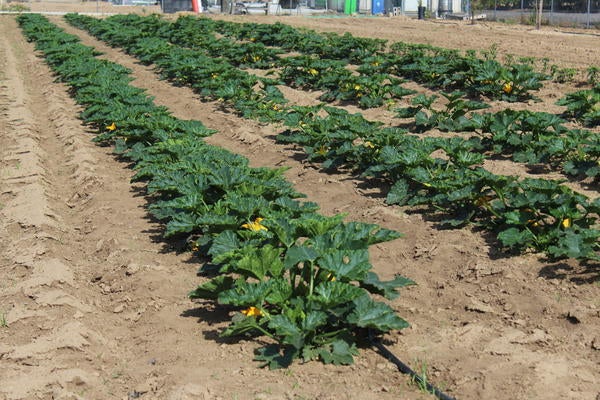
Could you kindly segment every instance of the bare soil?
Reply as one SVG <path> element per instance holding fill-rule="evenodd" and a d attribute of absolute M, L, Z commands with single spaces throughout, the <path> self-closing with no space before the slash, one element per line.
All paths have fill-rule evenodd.
<path fill-rule="evenodd" d="M 13 16 L 0 16 L 0 380 L 0 399 L 432 399 L 374 350 L 363 349 L 352 367 L 338 367 L 297 363 L 284 372 L 260 369 L 252 360 L 257 341 L 223 341 L 217 336 L 227 316 L 207 304 L 189 302 L 186 295 L 201 280 L 195 275 L 199 263 L 172 243 L 160 240 L 161 227 L 146 216 L 143 187 L 128 183 L 133 172 L 111 154 L 111 149 L 91 144 L 92 134 L 76 118 L 81 110 L 21 35 Z M 515 257 L 501 253 L 480 233 L 469 229 L 439 230 L 434 222 L 408 210 L 385 206 L 379 189 L 348 175 L 325 175 L 303 161 L 292 148 L 276 144 L 273 137 L 283 128 L 240 119 L 215 103 L 200 102 L 196 94 L 158 79 L 153 70 L 54 17 L 50 19 L 104 53 L 104 57 L 133 69 L 134 85 L 142 87 L 180 118 L 198 119 L 219 132 L 207 140 L 250 158 L 252 166 L 288 166 L 287 178 L 326 214 L 348 213 L 347 220 L 369 221 L 405 233 L 401 239 L 371 247 L 371 263 L 384 279 L 399 273 L 418 282 L 391 305 L 411 323 L 411 328 L 385 336 L 390 350 L 456 399 L 554 399 L 595 400 L 600 394 L 600 273 L 598 265 L 582 265 L 572 261 L 549 264 L 533 253 Z M 497 42 L 499 52 L 550 58 L 552 63 L 583 69 L 589 65 L 600 65 L 600 38 L 593 32 L 564 33 L 547 28 L 539 33 L 520 26 L 426 22 L 395 18 L 348 18 L 324 19 L 293 17 L 224 16 L 232 20 L 268 22 L 278 20 L 298 26 L 395 40 L 416 41 L 454 48 L 486 48 Z M 559 113 L 555 100 L 578 85 L 547 83 L 540 93 L 542 101 L 525 106 Z M 285 93 L 293 103 L 310 104 L 312 94 L 290 90 Z M 529 173 L 523 165 L 488 165 L 505 173 Z M 69 10 L 94 11 L 95 3 L 60 6 Z M 384 110 L 374 110 L 370 116 L 393 121 Z M 598 189 L 578 187 L 594 198 Z"/>

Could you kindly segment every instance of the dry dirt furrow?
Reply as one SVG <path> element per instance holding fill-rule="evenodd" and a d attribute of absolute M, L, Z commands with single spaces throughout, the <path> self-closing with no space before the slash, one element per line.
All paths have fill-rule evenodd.
<path fill-rule="evenodd" d="M 297 160 L 288 148 L 274 144 L 273 137 L 280 128 L 237 118 L 218 103 L 202 103 L 188 88 L 174 87 L 158 79 L 150 68 L 141 66 L 124 53 L 106 46 L 82 32 L 58 22 L 69 31 L 81 37 L 84 43 L 95 47 L 105 53 L 103 57 L 133 69 L 134 85 L 147 89 L 157 104 L 167 106 L 177 117 L 198 119 L 220 132 L 207 140 L 248 157 L 253 166 L 287 166 L 289 179 L 327 214 L 346 211 L 351 219 L 378 223 L 405 233 L 406 238 L 373 247 L 371 260 L 377 272 L 388 278 L 398 272 L 417 281 L 420 286 L 407 289 L 394 306 L 414 325 L 409 329 L 389 337 L 393 351 L 417 368 L 426 370 L 431 381 L 440 382 L 459 399 L 507 398 L 518 399 L 546 399 L 549 392 L 561 399 L 594 399 L 599 391 L 597 365 L 599 360 L 597 331 L 600 326 L 598 311 L 599 286 L 592 284 L 597 277 L 596 267 L 571 263 L 545 264 L 532 254 L 511 258 L 494 250 L 481 234 L 467 229 L 448 231 L 434 229 L 435 223 L 384 205 L 377 190 L 361 187 L 360 183 L 345 175 L 325 175 Z M 333 369 L 316 364 L 292 366 L 288 374 L 313 397 L 322 399 L 334 389 L 337 398 L 379 398 L 396 397 L 402 381 L 395 378 L 387 363 L 368 352 L 363 352 L 356 366 L 346 369 Z M 250 367 L 243 375 L 230 379 L 232 386 L 249 384 L 248 372 L 257 385 L 274 380 L 273 374 Z M 281 388 L 290 382 L 287 377 L 268 386 L 274 394 L 282 394 Z M 314 387 L 319 384 L 329 389 L 324 394 Z M 412 394 L 402 391 L 402 398 L 411 398 Z M 241 358 L 250 359 L 246 352 Z"/>
<path fill-rule="evenodd" d="M 45 144 L 44 132 L 53 130 L 52 122 L 40 115 L 47 105 L 37 92 L 32 94 L 28 73 L 34 72 L 27 59 L 29 50 L 22 42 L 11 40 L 6 27 L 14 26 L 14 20 L 3 17 L 2 47 L 5 75 L 3 85 L 10 95 L 1 97 L 2 118 L 5 124 L 2 137 L 4 173 L 2 177 L 3 196 L 8 196 L 2 207 L 2 281 L 6 283 L 0 299 L 5 325 L 1 332 L 0 360 L 3 384 L 0 391 L 8 399 L 30 398 L 36 394 L 65 394 L 79 383 L 88 384 L 96 379 L 92 369 L 74 367 L 73 358 L 84 357 L 93 339 L 100 337 L 80 322 L 75 322 L 75 316 L 95 310 L 71 294 L 76 290 L 73 267 L 52 253 L 53 243 L 65 234 L 68 228 L 57 207 L 57 194 L 53 184 L 57 182 L 61 162 Z"/>

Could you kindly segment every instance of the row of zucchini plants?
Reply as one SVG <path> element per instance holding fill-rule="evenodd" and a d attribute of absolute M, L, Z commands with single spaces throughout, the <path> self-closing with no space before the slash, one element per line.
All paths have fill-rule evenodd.
<path fill-rule="evenodd" d="M 549 78 L 546 74 L 535 72 L 531 60 L 525 59 L 521 62 L 504 65 L 496 60 L 495 51 L 483 51 L 483 57 L 478 57 L 474 51 L 469 51 L 463 56 L 457 51 L 426 45 L 397 42 L 391 46 L 393 52 L 384 52 L 385 41 L 378 39 L 356 38 L 350 35 L 318 34 L 314 31 L 298 30 L 283 24 L 243 24 L 186 16 L 172 23 L 155 16 L 144 17 L 135 15 L 113 17 L 119 25 L 131 25 L 141 30 L 143 35 L 163 38 L 175 44 L 205 51 L 211 56 L 225 58 L 233 65 L 244 68 L 281 68 L 280 79 L 292 87 L 323 90 L 322 101 L 342 100 L 354 102 L 364 108 L 377 107 L 387 100 L 398 99 L 414 92 L 400 86 L 401 80 L 394 76 L 400 75 L 435 88 L 452 89 L 465 95 L 484 95 L 490 98 L 510 101 L 531 98 L 531 91 L 539 89 L 543 80 Z M 600 88 L 594 88 L 573 93 L 560 100 L 557 104 L 569 106 L 564 116 L 578 119 L 588 126 L 594 126 L 600 124 Z M 280 57 L 281 49 L 304 53 L 297 56 Z M 347 61 L 359 65 L 356 75 L 345 68 Z M 239 41 L 216 38 L 215 31 Z"/>
<path fill-rule="evenodd" d="M 269 47 L 252 37 L 253 41 L 232 41 L 214 35 L 221 23 L 229 27 L 238 24 L 188 16 L 179 18 L 172 23 L 157 16 L 122 15 L 111 18 L 114 29 L 130 26 L 139 30 L 139 37 L 158 37 L 177 45 L 203 51 L 209 56 L 227 60 L 232 65 L 241 68 L 267 68 L 280 67 L 279 80 L 295 88 L 324 90 L 320 100 L 329 102 L 337 100 L 353 102 L 364 108 L 381 106 L 386 101 L 400 98 L 416 92 L 404 88 L 400 85 L 401 81 L 389 72 L 398 73 L 399 63 L 390 62 L 388 53 L 382 52 L 383 41 L 357 38 L 348 35 L 344 36 L 344 45 L 334 41 L 340 35 L 321 35 L 321 41 L 330 40 L 336 52 L 331 51 L 334 59 L 324 59 L 314 54 L 293 56 L 283 58 L 277 57 L 283 52 L 277 48 Z M 559 104 L 569 106 L 565 116 L 581 119 L 586 125 L 593 126 L 598 124 L 599 101 L 598 88 L 576 92 L 560 100 Z M 495 90 L 504 99 L 524 98 L 523 88 L 506 79 L 494 83 L 490 76 L 501 77 L 499 63 L 495 60 L 492 52 L 486 52 L 486 58 L 480 59 L 489 71 L 480 71 L 487 90 L 480 92 L 488 94 Z M 456 105 L 477 105 L 482 109 L 486 103 L 465 100 L 466 91 L 453 91 L 461 94 L 462 99 L 454 95 L 450 105 L 454 107 L 451 113 L 446 112 L 442 122 L 445 128 L 451 130 L 461 130 L 461 120 L 457 121 L 456 111 L 464 111 Z M 407 48 L 417 49 L 421 52 L 428 52 L 438 57 L 442 54 L 451 54 L 457 52 L 423 45 L 411 45 L 399 42 L 392 45 L 392 49 L 409 55 Z M 348 44 L 352 44 L 364 58 L 357 70 L 359 74 L 352 74 L 346 67 L 346 61 L 339 61 L 341 48 L 347 54 L 354 54 Z M 269 28 L 276 32 L 285 30 L 291 38 L 303 36 L 298 32 L 294 35 L 282 24 L 269 25 L 263 24 L 256 32 L 266 32 Z M 447 80 L 453 73 L 455 79 L 462 79 L 452 72 L 432 71 L 433 77 L 446 80 L 432 86 L 453 87 Z M 431 126 L 431 121 L 420 119 L 424 122 L 420 128 Z M 525 65 L 532 71 L 531 64 L 521 63 L 517 65 L 520 70 Z M 285 48 L 294 48 L 292 44 L 278 43 Z M 408 71 L 414 69 L 414 65 L 406 62 Z M 267 44 L 272 45 L 275 39 L 268 37 Z M 358 63 L 359 57 L 345 57 L 353 60 Z M 543 78 L 543 74 L 537 74 L 538 82 Z M 231 30 L 221 30 L 227 34 L 232 35 Z M 468 56 L 478 59 L 472 51 Z M 423 97 L 417 96 L 415 101 L 421 101 Z M 237 37 L 243 39 L 248 31 L 244 34 Z M 433 115 L 434 122 L 437 122 L 437 115 Z M 274 36 L 280 41 L 283 36 Z M 414 59 L 423 60 L 420 55 Z M 318 34 L 311 32 L 310 37 Z M 93 30 L 99 27 L 87 27 Z M 436 63 L 436 68 L 443 64 Z M 448 120 L 452 125 L 445 124 Z"/>
<path fill-rule="evenodd" d="M 104 20 L 78 14 L 68 14 L 64 17 L 72 25 L 88 31 L 96 37 L 112 46 L 121 48 L 147 65 L 154 64 L 160 72 L 161 76 L 177 85 L 186 85 L 192 88 L 206 100 L 218 100 L 227 105 L 232 106 L 243 116 L 249 118 L 257 118 L 267 121 L 277 120 L 279 114 L 287 101 L 272 79 L 259 77 L 237 68 L 224 59 L 210 56 L 204 50 L 180 47 L 172 44 L 167 40 L 153 35 L 153 29 L 140 29 L 135 24 L 127 23 L 128 17 L 135 20 L 136 16 L 125 16 L 117 15 Z"/>
<path fill-rule="evenodd" d="M 597 228 L 600 200 L 592 201 L 555 181 L 499 176 L 490 173 L 479 166 L 485 157 L 481 152 L 483 140 L 475 138 L 418 138 L 398 128 L 382 128 L 379 123 L 367 121 L 360 114 L 352 115 L 342 110 L 322 105 L 315 107 L 286 107 L 270 115 L 273 121 L 284 121 L 291 129 L 278 138 L 282 141 L 301 144 L 311 160 L 323 162 L 327 169 L 349 168 L 365 176 L 379 179 L 391 185 L 387 201 L 392 204 L 425 205 L 436 211 L 442 211 L 447 217 L 446 222 L 454 226 L 474 224 L 495 233 L 504 247 L 517 250 L 536 249 L 554 258 L 571 257 L 582 259 L 598 259 L 600 232 Z M 168 64 L 168 55 L 157 54 L 163 64 Z M 521 131 L 528 121 L 524 118 L 519 121 Z M 433 157 L 432 153 L 444 152 L 446 157 Z M 497 133 L 496 143 L 486 144 L 497 146 L 499 141 Z M 239 100 L 230 99 L 235 105 Z M 516 142 L 514 138 L 505 143 Z M 532 142 L 531 138 L 522 140 Z"/>
<path fill-rule="evenodd" d="M 594 88 L 581 90 L 571 93 L 560 99 L 556 104 L 560 105 L 568 107 L 565 115 L 575 119 L 590 127 L 600 126 L 600 81 L 594 85 Z"/>
<path fill-rule="evenodd" d="M 387 99 L 397 99 L 413 92 L 400 86 L 401 80 L 397 76 L 408 78 L 435 88 L 461 89 L 472 95 L 483 95 L 496 99 L 515 101 L 531 98 L 530 91 L 539 89 L 546 76 L 535 71 L 531 65 L 526 63 L 515 63 L 509 66 L 503 65 L 492 57 L 480 58 L 472 51 L 463 56 L 457 51 L 422 45 L 415 45 L 399 42 L 391 46 L 392 52 L 385 52 L 386 41 L 380 39 L 356 38 L 349 34 L 319 34 L 313 31 L 300 30 L 281 24 L 243 24 L 211 20 L 206 18 L 182 17 L 172 24 L 154 17 L 129 16 L 125 17 L 116 16 L 115 20 L 137 27 L 147 34 L 164 38 L 176 44 L 193 48 L 203 48 L 215 55 L 228 57 L 233 64 L 257 68 L 277 67 L 282 69 L 280 76 L 285 83 L 297 88 L 325 90 L 321 99 L 325 101 L 339 100 L 355 102 L 364 108 L 378 107 Z M 279 58 L 277 49 L 302 53 Z M 354 75 L 346 66 L 349 62 L 359 65 Z M 214 37 L 215 31 L 233 40 Z"/>
<path fill-rule="evenodd" d="M 98 132 L 95 141 L 115 145 L 115 152 L 132 163 L 137 172 L 133 180 L 146 181 L 151 213 L 166 224 L 165 236 L 187 236 L 190 245 L 205 262 L 198 272 L 208 280 L 190 293 L 191 298 L 215 301 L 233 311 L 231 325 L 221 333 L 225 336 L 239 335 L 268 336 L 272 344 L 257 350 L 257 359 L 274 368 L 288 365 L 295 359 L 311 360 L 318 359 L 326 363 L 350 364 L 357 353 L 357 345 L 368 332 L 380 333 L 408 326 L 379 296 L 394 300 L 400 288 L 414 283 L 400 276 L 390 281 L 381 281 L 373 271 L 369 259 L 368 247 L 372 244 L 397 239 L 400 234 L 371 224 L 343 221 L 343 215 L 328 217 L 318 214 L 316 204 L 297 200 L 302 197 L 283 177 L 284 169 L 250 168 L 247 159 L 205 143 L 202 138 L 213 133 L 199 122 L 175 119 L 164 107 L 156 107 L 143 90 L 130 86 L 130 71 L 120 65 L 96 58 L 96 51 L 79 43 L 77 37 L 69 35 L 39 14 L 23 14 L 17 18 L 28 40 L 33 41 L 60 80 L 71 86 L 73 97 L 85 108 L 80 117 Z"/>
<path fill-rule="evenodd" d="M 437 108 L 432 105 L 439 96 L 435 95 L 427 96 L 423 94 L 413 97 L 411 106 L 397 109 L 395 114 L 400 118 L 414 118 L 414 132 L 424 132 L 433 128 L 446 132 L 473 132 L 479 143 L 472 150 L 490 155 L 509 157 L 514 161 L 534 165 L 542 164 L 577 179 L 593 178 L 597 180 L 600 175 L 600 135 L 590 130 L 568 128 L 565 120 L 551 113 L 507 109 L 494 113 L 475 113 L 471 111 L 488 108 L 485 103 L 463 99 L 462 92 L 439 92 L 447 100 L 443 108 Z M 471 136 L 470 141 L 476 140 Z"/>
<path fill-rule="evenodd" d="M 358 55 L 370 56 L 372 52 L 381 47 L 383 41 L 353 38 L 349 35 L 335 37 L 342 40 L 319 47 L 319 54 L 312 53 L 296 55 L 278 56 L 285 50 L 277 47 L 268 47 L 263 43 L 255 41 L 238 41 L 222 38 L 214 38 L 214 24 L 204 22 L 208 20 L 191 17 L 182 17 L 172 24 L 168 35 L 162 36 L 172 43 L 185 47 L 196 48 L 244 47 L 249 44 L 271 51 L 279 50 L 279 54 L 266 54 L 265 50 L 249 52 L 246 58 L 255 62 L 248 67 L 259 68 L 278 69 L 277 78 L 282 83 L 298 89 L 324 91 L 318 99 L 328 102 L 339 100 L 356 104 L 363 108 L 371 108 L 383 105 L 385 101 L 396 100 L 416 92 L 401 86 L 403 80 L 385 73 L 353 73 L 347 68 L 347 61 L 339 58 L 326 58 L 320 55 L 325 49 L 334 49 L 339 56 L 339 51 L 352 52 L 352 60 L 359 60 Z M 319 40 L 306 42 L 311 44 L 310 49 L 314 49 L 313 45 L 322 44 L 325 38 L 321 36 Z M 234 66 L 237 60 L 225 56 Z M 309 38 L 313 39 L 317 34 L 313 32 Z M 223 52 L 217 52 L 218 56 L 223 56 Z"/>
<path fill-rule="evenodd" d="M 517 101 L 532 98 L 532 92 L 538 90 L 550 75 L 536 70 L 533 59 L 525 58 L 515 63 L 513 56 L 508 64 L 497 61 L 495 50 L 483 51 L 481 57 L 474 51 L 462 52 L 428 45 L 398 42 L 392 44 L 389 52 L 384 51 L 386 42 L 380 39 L 357 38 L 348 34 L 340 35 L 329 33 L 319 34 L 313 31 L 301 30 L 282 24 L 238 23 L 201 18 L 188 20 L 185 24 L 187 33 L 196 32 L 211 33 L 215 31 L 246 43 L 259 43 L 305 54 L 296 58 L 290 57 L 292 64 L 288 66 L 285 60 L 279 65 L 285 68 L 286 82 L 292 82 L 310 80 L 306 73 L 314 70 L 327 76 L 335 59 L 356 64 L 361 78 L 370 76 L 392 78 L 398 76 L 414 80 L 430 87 L 450 91 L 461 91 L 467 95 L 509 101 Z M 573 117 L 588 126 L 600 125 L 600 85 L 592 88 L 575 92 L 559 100 L 557 104 L 568 106 L 564 117 Z M 357 94 L 359 99 L 370 94 L 369 85 L 349 82 L 348 88 L 360 88 L 354 91 L 341 89 L 342 94 L 334 98 L 346 100 Z M 363 100 L 361 104 L 366 107 L 376 106 L 381 103 Z M 197 41 L 197 36 L 186 35 L 188 46 Z M 333 68 L 332 74 L 339 73 L 339 68 Z M 294 64 L 302 64 L 293 72 Z M 370 97 L 377 97 L 377 91 Z M 325 81 L 332 79 L 326 76 Z"/>
<path fill-rule="evenodd" d="M 504 248 L 516 250 L 534 249 L 545 253 L 552 258 L 572 257 L 582 259 L 599 259 L 600 235 L 598 216 L 600 212 L 600 198 L 591 201 L 585 196 L 571 190 L 558 181 L 495 175 L 481 167 L 484 157 L 478 150 L 481 146 L 481 139 L 426 137 L 422 138 L 402 132 L 395 128 L 386 128 L 364 125 L 362 117 L 341 112 L 336 108 L 319 106 L 313 108 L 297 107 L 287 115 L 288 131 L 278 137 L 279 141 L 301 145 L 312 161 L 321 163 L 325 169 L 353 170 L 364 177 L 377 179 L 392 186 L 386 198 L 389 204 L 425 206 L 434 212 L 441 212 L 445 217 L 444 223 L 450 226 L 473 225 L 494 233 Z"/>
<path fill-rule="evenodd" d="M 441 88 L 445 90 L 461 90 L 472 96 L 481 96 L 508 101 L 521 101 L 532 97 L 531 92 L 539 89 L 548 76 L 535 70 L 531 64 L 526 62 L 513 62 L 506 65 L 497 60 L 491 52 L 487 52 L 486 57 L 478 57 L 475 51 L 462 52 L 428 45 L 397 42 L 390 46 L 391 51 L 385 51 L 386 41 L 379 39 L 356 38 L 349 34 L 339 35 L 332 33 L 319 34 L 312 31 L 289 28 L 284 29 L 279 25 L 248 23 L 243 24 L 223 21 L 212 22 L 219 33 L 241 40 L 263 43 L 272 46 L 280 46 L 286 50 L 317 55 L 317 59 L 341 60 L 359 65 L 358 71 L 365 75 L 374 74 L 388 74 L 407 78 L 434 88 Z M 321 43 L 322 50 L 316 50 L 312 42 Z M 312 39 L 319 36 L 320 40 Z"/>
<path fill-rule="evenodd" d="M 397 99 L 415 92 L 401 86 L 402 80 L 386 74 L 368 75 L 364 74 L 356 75 L 351 72 L 343 61 L 319 59 L 314 56 L 300 55 L 281 58 L 277 56 L 282 52 L 255 42 L 235 42 L 229 39 L 215 37 L 215 33 L 204 29 L 205 25 L 197 23 L 198 19 L 193 17 L 183 17 L 172 23 L 154 17 L 146 17 L 127 15 L 118 15 L 101 22 L 90 17 L 70 17 L 72 23 L 85 27 L 93 34 L 115 46 L 123 47 L 131 51 L 131 39 L 152 38 L 183 47 L 183 52 L 195 52 L 220 60 L 238 68 L 281 68 L 277 78 L 269 80 L 273 83 L 286 84 L 296 88 L 325 91 L 319 98 L 324 101 L 340 100 L 354 103 L 365 108 L 381 106 L 386 100 Z M 123 35 L 124 30 L 136 31 L 137 35 Z M 215 73 L 214 78 L 219 78 Z"/>
<path fill-rule="evenodd" d="M 546 113 L 507 111 L 495 114 L 473 114 L 472 118 L 466 118 L 465 114 L 471 111 L 488 107 L 485 103 L 465 99 L 466 92 L 456 91 L 450 93 L 440 93 L 448 99 L 444 110 L 437 110 L 432 106 L 437 96 L 416 95 L 412 100 L 414 106 L 398 110 L 398 116 L 404 118 L 408 116 L 415 117 L 415 128 L 420 131 L 436 128 L 446 131 L 479 131 L 486 143 L 480 149 L 494 154 L 509 155 L 516 161 L 531 163 L 547 163 L 553 168 L 575 177 L 594 177 L 600 175 L 600 139 L 589 131 L 567 129 L 558 118 Z M 398 99 L 414 92 L 401 87 L 399 80 L 381 72 L 378 66 L 387 63 L 382 57 L 368 58 L 380 50 L 375 40 L 368 51 L 365 43 L 359 42 L 360 54 L 367 54 L 367 61 L 359 69 L 360 75 L 352 75 L 342 61 L 317 59 L 306 55 L 285 58 L 281 64 L 280 80 L 295 88 L 326 90 L 320 98 L 324 101 L 354 101 L 365 107 L 379 106 L 387 99 Z M 210 56 L 224 58 L 234 66 L 262 68 L 276 65 L 277 52 L 261 43 L 251 42 L 234 42 L 215 37 L 216 21 L 183 16 L 172 24 L 156 16 L 146 17 L 128 15 L 114 17 L 119 30 L 126 24 L 139 29 L 142 36 L 161 37 L 172 43 L 204 51 Z M 573 93 L 559 103 L 568 106 L 567 115 L 581 119 L 589 126 L 597 123 L 600 102 L 596 89 Z M 280 25 L 270 26 L 274 31 L 285 29 Z M 513 88 L 503 87 L 504 94 L 509 95 Z M 280 108 L 280 104 L 273 103 L 266 106 Z"/>

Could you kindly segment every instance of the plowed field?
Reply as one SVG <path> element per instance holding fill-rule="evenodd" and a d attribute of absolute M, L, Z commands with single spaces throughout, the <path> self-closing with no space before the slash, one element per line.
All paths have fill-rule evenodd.
<path fill-rule="evenodd" d="M 13 15 L 0 17 L 0 342 L 0 398 L 17 399 L 432 399 L 374 350 L 363 349 L 352 367 L 296 363 L 286 370 L 268 371 L 253 362 L 254 341 L 223 341 L 217 334 L 225 325 L 218 310 L 189 301 L 186 294 L 199 282 L 196 273 L 198 262 L 161 237 L 161 226 L 147 216 L 143 187 L 128 182 L 134 173 L 107 148 L 91 143 L 93 136 L 77 118 L 81 110 L 20 32 Z M 292 148 L 275 143 L 274 136 L 284 128 L 241 119 L 216 103 L 201 102 L 191 90 L 159 80 L 157 73 L 54 16 L 51 20 L 104 54 L 100 56 L 133 69 L 134 82 L 181 119 L 197 119 L 219 132 L 206 140 L 248 157 L 252 166 L 288 166 L 287 178 L 326 214 L 348 213 L 347 219 L 374 223 L 403 232 L 404 238 L 372 247 L 371 262 L 384 279 L 401 273 L 419 284 L 404 290 L 393 306 L 412 327 L 386 336 L 386 343 L 396 355 L 456 399 L 550 399 L 595 400 L 600 394 L 600 271 L 598 265 L 582 265 L 574 261 L 547 263 L 539 255 L 503 256 L 479 233 L 469 229 L 441 230 L 423 216 L 385 205 L 379 188 L 369 187 L 353 176 L 324 174 L 303 160 Z M 356 19 L 319 19 L 246 16 L 227 18 L 263 22 L 280 21 L 309 28 L 396 40 L 415 41 L 453 48 L 487 48 L 496 42 L 500 53 L 549 58 L 551 63 L 583 70 L 590 65 L 600 65 L 600 37 L 594 32 L 535 31 L 508 25 L 419 22 L 397 18 Z M 539 111 L 561 112 L 554 102 L 566 92 L 577 91 L 583 72 L 570 84 L 547 82 L 539 94 L 542 102 L 523 105 Z M 316 100 L 314 94 L 289 89 L 285 93 L 290 101 L 306 105 Z M 504 173 L 528 174 L 522 165 L 496 163 L 488 167 Z M 572 185 L 593 198 L 598 196 L 597 187 Z M 367 117 L 388 119 L 385 109 L 364 112 Z"/>

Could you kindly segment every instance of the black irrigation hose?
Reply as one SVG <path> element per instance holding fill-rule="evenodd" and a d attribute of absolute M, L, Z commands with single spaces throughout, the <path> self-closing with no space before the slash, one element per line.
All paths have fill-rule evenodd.
<path fill-rule="evenodd" d="M 456 400 L 455 398 L 447 395 L 427 381 L 413 370 L 409 366 L 405 364 L 386 347 L 381 341 L 374 339 L 372 333 L 369 331 L 369 339 L 374 347 L 377 349 L 380 354 L 391 362 L 395 364 L 400 372 L 408 375 L 421 387 L 426 388 L 427 392 L 433 395 L 440 400 Z"/>

